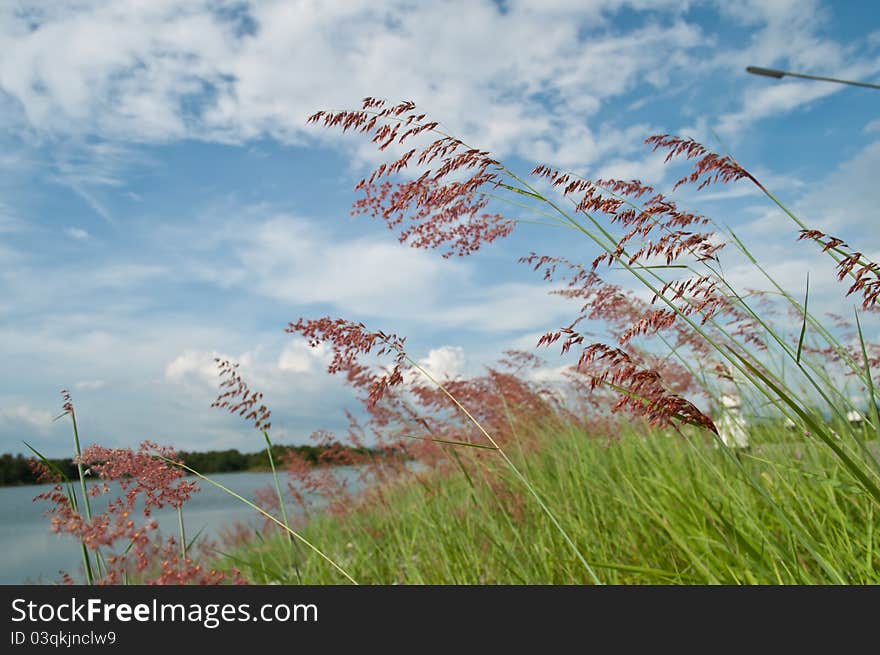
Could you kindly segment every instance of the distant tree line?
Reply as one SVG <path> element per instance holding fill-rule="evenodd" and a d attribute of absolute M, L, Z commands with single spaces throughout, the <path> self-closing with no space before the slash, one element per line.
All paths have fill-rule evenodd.
<path fill-rule="evenodd" d="M 37 483 L 28 461 L 34 458 L 20 454 L 14 455 L 7 453 L 0 456 L 0 486 L 7 486 Z M 71 459 L 56 459 L 51 461 L 63 471 L 72 480 L 77 474 L 76 468 Z"/>
<path fill-rule="evenodd" d="M 252 453 L 242 453 L 236 449 L 197 452 L 179 451 L 179 458 L 188 466 L 202 473 L 212 473 L 268 470 L 268 462 L 265 450 Z M 37 482 L 31 469 L 29 462 L 33 457 L 20 454 L 14 455 L 7 453 L 0 456 L 0 486 L 7 486 L 33 484 Z M 327 449 L 323 446 L 309 445 L 292 446 L 274 445 L 272 449 L 275 461 L 279 462 L 282 455 L 289 451 L 293 451 L 303 459 L 313 464 L 321 464 L 320 455 Z M 71 458 L 51 459 L 49 460 L 70 479 L 75 479 L 78 475 L 76 467 Z M 369 448 L 348 449 L 350 453 L 369 454 Z"/>

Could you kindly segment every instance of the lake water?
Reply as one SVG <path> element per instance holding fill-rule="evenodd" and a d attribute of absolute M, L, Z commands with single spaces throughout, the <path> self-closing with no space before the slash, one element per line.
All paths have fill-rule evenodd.
<path fill-rule="evenodd" d="M 81 581 L 82 557 L 78 542 L 69 535 L 59 535 L 51 532 L 48 518 L 42 513 L 50 506 L 47 501 L 33 501 L 34 497 L 51 485 L 34 485 L 15 487 L 0 487 L 0 584 L 41 583 L 57 582 L 60 578 L 59 571 L 67 571 Z M 262 519 L 255 511 L 207 482 L 199 481 L 199 489 L 183 507 L 187 538 L 191 539 L 203 528 L 202 536 L 216 537 L 221 529 L 237 522 L 259 525 Z M 253 500 L 255 490 L 273 485 L 271 473 L 246 473 L 213 474 L 209 477 L 245 497 Z M 177 512 L 171 508 L 152 513 L 159 523 L 159 530 L 166 535 L 177 534 Z M 357 470 L 353 467 L 337 467 L 334 471 L 336 475 L 346 480 L 350 489 L 356 484 Z M 100 498 L 92 501 L 96 512 L 104 508 L 94 506 Z M 296 511 L 292 506 L 288 511 L 292 514 Z M 282 485 L 286 484 L 286 479 L 282 476 Z"/>

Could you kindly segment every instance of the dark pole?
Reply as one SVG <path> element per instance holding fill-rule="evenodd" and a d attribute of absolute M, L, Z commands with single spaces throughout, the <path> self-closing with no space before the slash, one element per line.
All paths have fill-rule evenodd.
<path fill-rule="evenodd" d="M 764 76 L 779 79 L 785 76 L 797 77 L 799 78 L 826 81 L 863 87 L 869 88 L 880 89 L 880 85 L 862 82 L 843 80 L 835 78 L 809 75 L 752 66 L 748 66 L 745 70 L 752 74 Z"/>

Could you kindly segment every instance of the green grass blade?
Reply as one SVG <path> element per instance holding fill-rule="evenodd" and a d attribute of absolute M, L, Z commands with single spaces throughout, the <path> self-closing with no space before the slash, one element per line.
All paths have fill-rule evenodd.
<path fill-rule="evenodd" d="M 25 446 L 45 465 L 63 481 L 67 483 L 71 482 L 68 476 L 53 462 L 46 457 L 27 442 L 24 441 Z"/>
<path fill-rule="evenodd" d="M 286 531 L 322 558 L 353 584 L 358 584 L 356 580 L 350 575 L 337 563 L 295 530 L 286 525 L 281 521 L 252 502 L 224 485 L 204 475 L 182 463 L 166 457 L 158 453 L 152 453 L 158 458 L 172 465 L 183 469 L 216 487 L 250 507 Z"/>
<path fill-rule="evenodd" d="M 473 443 L 429 437 L 422 437 L 411 435 L 399 435 L 404 438 L 440 443 L 455 446 L 460 446 L 479 449 L 493 450 L 497 450 L 497 447 L 483 444 L 475 444 Z"/>
<path fill-rule="evenodd" d="M 545 200 L 541 195 L 503 183 L 498 183 L 498 187 L 499 186 L 522 195 L 536 199 L 543 202 Z"/>
<path fill-rule="evenodd" d="M 878 410 L 875 398 L 875 392 L 873 380 L 870 367 L 870 362 L 867 354 L 865 342 L 858 314 L 858 312 L 854 310 L 858 336 L 864 363 L 866 384 L 868 388 L 869 408 L 869 413 L 876 432 L 880 437 L 880 416 L 878 416 Z"/>
<path fill-rule="evenodd" d="M 204 531 L 206 526 L 202 526 L 187 544 L 186 549 L 187 551 L 191 550 L 193 546 Z"/>
<path fill-rule="evenodd" d="M 798 341 L 796 356 L 796 361 L 799 365 L 800 362 L 803 345 L 806 332 L 808 312 L 809 282 L 809 271 L 806 278 L 806 288 L 803 307 L 803 320 Z"/>
<path fill-rule="evenodd" d="M 40 460 L 44 464 L 54 473 L 58 475 L 61 480 L 65 482 L 67 495 L 73 511 L 78 512 L 78 506 L 75 492 L 72 486 L 72 482 L 61 469 L 28 443 L 24 442 L 28 449 L 30 449 Z M 80 542 L 82 556 L 85 576 L 87 584 L 92 584 L 94 580 L 94 575 L 90 558 L 85 543 Z"/>

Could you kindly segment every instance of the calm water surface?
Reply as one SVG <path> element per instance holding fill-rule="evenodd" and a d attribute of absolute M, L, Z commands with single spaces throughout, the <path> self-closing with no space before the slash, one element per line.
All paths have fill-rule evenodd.
<path fill-rule="evenodd" d="M 66 535 L 56 535 L 50 531 L 48 518 L 42 513 L 50 505 L 45 501 L 33 501 L 34 496 L 50 487 L 50 484 L 18 487 L 0 487 L 0 584 L 39 583 L 51 583 L 59 580 L 59 571 L 67 571 L 81 580 L 82 555 L 77 541 Z M 205 537 L 216 537 L 221 529 L 237 522 L 259 525 L 261 518 L 255 511 L 217 488 L 199 480 L 199 489 L 183 507 L 187 538 L 191 540 L 201 528 Z M 272 476 L 269 472 L 212 474 L 211 478 L 247 498 L 252 499 L 256 490 L 272 485 Z M 177 534 L 177 514 L 175 510 L 165 509 L 152 514 L 158 520 L 160 531 L 167 535 Z M 353 467 L 339 467 L 333 471 L 348 482 L 349 489 L 356 485 L 357 470 Z M 95 512 L 104 508 L 95 506 L 100 498 L 92 501 Z M 296 510 L 292 507 L 288 510 L 292 513 Z"/>

